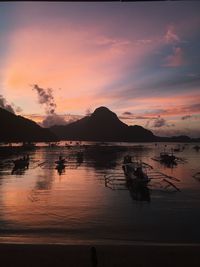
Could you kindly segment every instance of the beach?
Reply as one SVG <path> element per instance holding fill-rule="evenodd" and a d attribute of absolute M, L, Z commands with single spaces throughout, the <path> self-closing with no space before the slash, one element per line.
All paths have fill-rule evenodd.
<path fill-rule="evenodd" d="M 97 254 L 98 267 L 133 267 L 155 267 L 160 266 L 164 267 L 179 266 L 183 267 L 186 266 L 199 266 L 200 256 L 200 245 L 155 245 L 150 245 L 99 245 L 95 246 Z M 18 266 L 23 267 L 27 266 L 31 267 L 36 266 L 48 267 L 52 266 L 87 267 L 92 266 L 91 255 L 91 245 L 65 245 L 51 244 L 47 245 L 25 244 L 0 244 L 0 252 L 1 266 L 8 267 Z"/>

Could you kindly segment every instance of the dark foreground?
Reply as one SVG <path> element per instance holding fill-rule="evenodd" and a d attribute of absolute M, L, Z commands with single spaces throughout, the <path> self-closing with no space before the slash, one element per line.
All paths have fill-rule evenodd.
<path fill-rule="evenodd" d="M 199 266 L 200 258 L 200 246 L 160 246 L 154 245 L 150 246 L 142 245 L 141 246 L 135 245 L 109 245 L 104 246 L 100 245 L 96 246 L 98 264 L 93 266 L 91 259 L 91 247 L 86 245 L 78 246 L 80 245 L 42 245 L 0 244 L 0 254 L 1 266 L 8 267 L 14 266 L 27 267 L 37 266 L 48 267 L 55 266 L 53 267 L 66 266 L 81 267 L 85 266 L 107 267 L 130 267 L 144 267 L 148 266 L 148 267 L 183 266 Z"/>

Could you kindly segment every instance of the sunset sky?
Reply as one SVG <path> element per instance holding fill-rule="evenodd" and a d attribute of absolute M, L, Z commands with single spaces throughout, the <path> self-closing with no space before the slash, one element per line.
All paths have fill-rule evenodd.
<path fill-rule="evenodd" d="M 87 110 L 93 111 L 100 106 L 106 106 L 114 112 L 126 123 L 130 125 L 138 124 L 152 130 L 157 135 L 175 135 L 186 134 L 193 137 L 200 137 L 200 8 L 200 1 L 168 1 L 166 2 L 101 2 L 75 3 L 63 2 L 6 2 L 0 4 L 0 94 L 6 104 L 13 104 L 16 113 L 33 119 L 41 123 L 46 115 L 52 116 L 56 119 L 60 116 L 66 120 L 85 115 Z M 46 103 L 39 99 L 37 90 L 33 89 L 35 84 L 47 92 L 48 87 L 52 89 L 51 94 L 55 108 L 54 113 L 50 114 Z"/>

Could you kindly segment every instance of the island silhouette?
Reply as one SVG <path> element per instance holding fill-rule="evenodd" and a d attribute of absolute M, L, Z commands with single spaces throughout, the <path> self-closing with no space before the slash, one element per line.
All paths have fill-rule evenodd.
<path fill-rule="evenodd" d="M 191 138 L 187 136 L 160 137 L 155 135 L 150 131 L 141 126 L 137 125 L 129 126 L 121 121 L 114 112 L 113 112 L 106 107 L 100 106 L 93 113 L 67 125 L 56 125 L 49 128 L 44 128 L 40 126 L 35 122 L 21 116 L 18 116 L 0 107 L 0 119 L 1 123 L 0 142 L 27 142 L 48 141 L 69 140 L 98 141 L 102 142 L 106 141 L 115 142 L 190 142 L 199 141 L 200 138 Z"/>
<path fill-rule="evenodd" d="M 150 131 L 139 125 L 129 126 L 121 121 L 120 120 L 115 113 L 108 109 L 107 107 L 101 106 L 96 109 L 92 114 L 67 125 L 56 125 L 49 128 L 52 132 L 62 140 L 66 139 L 75 140 L 95 141 L 126 142 L 186 142 L 190 142 L 195 139 L 186 136 L 160 137 L 155 135 Z"/>
<path fill-rule="evenodd" d="M 56 141 L 58 138 L 55 136 L 56 135 L 47 129 L 41 127 L 35 122 L 31 120 L 25 118 L 21 116 L 18 116 L 2 108 L 0 108 L 0 123 L 1 127 L 0 134 L 0 142 L 27 142 L 52 141 Z"/>

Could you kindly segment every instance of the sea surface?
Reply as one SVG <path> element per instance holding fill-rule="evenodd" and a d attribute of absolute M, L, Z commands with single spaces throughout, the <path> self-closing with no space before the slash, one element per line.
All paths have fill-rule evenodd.
<path fill-rule="evenodd" d="M 200 243 L 200 179 L 193 177 L 200 169 L 200 153 L 193 148 L 197 144 L 156 143 L 114 143 L 62 142 L 57 146 L 49 146 L 39 143 L 35 149 L 28 151 L 17 149 L 0 148 L 0 243 L 46 243 L 75 244 L 119 244 L 146 243 L 195 244 Z M 155 175 L 149 184 L 147 192 L 132 192 L 127 186 L 122 169 L 123 157 L 129 153 L 135 160 L 144 162 L 152 166 L 151 173 L 155 171 Z M 181 152 L 173 152 L 179 159 L 176 166 L 167 166 L 154 159 L 163 151 L 171 152 L 171 148 L 180 147 Z M 13 171 L 13 160 L 26 154 L 30 155 L 29 169 Z M 64 170 L 58 171 L 55 162 L 60 156 L 66 157 L 67 162 Z M 166 176 L 158 175 L 158 171 L 169 176 L 170 183 L 165 181 Z M 77 152 L 83 151 L 83 159 L 77 158 Z M 108 180 L 108 184 L 104 181 L 106 176 Z"/>

